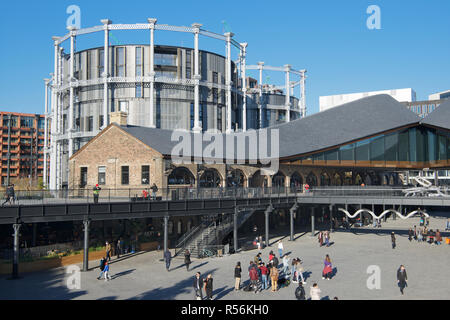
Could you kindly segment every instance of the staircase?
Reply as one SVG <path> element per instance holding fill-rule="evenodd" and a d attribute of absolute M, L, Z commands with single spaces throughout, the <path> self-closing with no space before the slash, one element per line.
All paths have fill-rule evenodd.
<path fill-rule="evenodd" d="M 200 258 L 205 256 L 204 250 L 208 247 L 217 247 L 213 245 L 217 241 L 219 244 L 229 233 L 233 231 L 234 225 L 234 220 L 232 215 L 229 215 L 217 225 L 215 221 L 208 224 L 204 223 L 201 224 L 182 237 L 178 243 L 175 250 L 175 256 L 179 254 L 183 254 L 186 249 L 190 250 L 191 255 Z M 238 228 L 245 223 L 248 219 L 256 210 L 252 209 L 247 210 L 239 213 L 237 222 Z"/>

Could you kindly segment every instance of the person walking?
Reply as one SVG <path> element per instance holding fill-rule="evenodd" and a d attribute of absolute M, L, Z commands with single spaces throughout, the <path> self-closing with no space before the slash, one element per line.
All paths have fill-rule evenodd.
<path fill-rule="evenodd" d="M 106 242 L 106 248 L 105 246 L 106 256 L 106 260 L 109 261 L 111 260 L 111 244 L 108 243 L 110 242 Z"/>
<path fill-rule="evenodd" d="M 202 284 L 201 273 L 199 272 L 197 272 L 194 278 L 193 285 L 194 290 L 196 299 L 199 300 L 203 300 L 202 288 Z"/>
<path fill-rule="evenodd" d="M 297 259 L 295 257 L 293 260 L 292 258 L 291 267 L 291 272 L 293 279 L 292 281 L 295 283 L 299 282 L 298 281 L 298 276 L 296 270 Z"/>
<path fill-rule="evenodd" d="M 442 237 L 440 232 L 438 228 L 436 231 L 435 237 L 436 245 L 440 245 L 442 241 Z"/>
<path fill-rule="evenodd" d="M 396 240 L 394 232 L 392 232 L 391 235 L 392 249 L 395 249 L 396 247 Z"/>
<path fill-rule="evenodd" d="M 269 262 L 273 260 L 274 256 L 275 256 L 272 250 L 271 250 L 269 254 Z"/>
<path fill-rule="evenodd" d="M 279 240 L 278 243 L 278 250 L 280 259 L 281 259 L 283 255 L 283 251 L 284 249 L 283 244 L 281 240 Z"/>
<path fill-rule="evenodd" d="M 450 229 L 450 219 L 448 219 L 446 225 L 445 231 L 449 231 Z"/>
<path fill-rule="evenodd" d="M 400 291 L 403 296 L 404 293 L 404 289 L 407 285 L 407 275 L 405 267 L 402 265 L 401 265 L 397 272 L 397 280 Z"/>
<path fill-rule="evenodd" d="M 312 287 L 310 287 L 310 294 L 311 300 L 320 300 L 320 297 L 321 291 L 317 284 L 318 283 L 314 283 Z"/>
<path fill-rule="evenodd" d="M 235 284 L 235 291 L 236 291 L 240 290 L 241 274 L 242 270 L 240 261 L 239 263 L 238 261 L 237 263 L 234 270 Z"/>
<path fill-rule="evenodd" d="M 6 203 L 10 203 L 8 204 L 11 205 L 11 201 L 13 201 L 14 197 L 13 195 L 14 191 L 13 186 L 11 185 L 9 185 L 6 190 L 5 200 L 2 204 L 3 207 Z"/>
<path fill-rule="evenodd" d="M 189 271 L 189 265 L 191 264 L 190 255 L 191 255 L 189 250 L 187 249 L 186 248 L 184 255 L 184 262 L 186 266 L 186 270 Z"/>
<path fill-rule="evenodd" d="M 270 275 L 272 286 L 272 292 L 276 292 L 277 290 L 278 275 L 279 276 L 278 268 L 274 265 L 271 269 L 270 271 Z"/>
<path fill-rule="evenodd" d="M 119 238 L 116 245 L 116 249 L 117 259 L 120 258 L 121 250 L 122 252 L 121 242 Z"/>
<path fill-rule="evenodd" d="M 259 268 L 261 272 L 261 278 L 262 286 L 262 290 L 264 290 L 268 289 L 268 279 L 269 271 L 267 267 L 266 268 L 264 261 Z"/>
<path fill-rule="evenodd" d="M 101 271 L 99 277 L 98 275 L 97 279 L 100 280 L 104 274 L 104 270 L 106 261 L 106 258 L 104 257 L 102 257 L 101 261 L 100 259 L 100 263 L 99 267 L 100 271 Z"/>
<path fill-rule="evenodd" d="M 307 284 L 306 283 L 304 280 L 303 274 L 304 270 L 303 266 L 302 262 L 303 263 L 301 259 L 297 258 L 296 268 L 297 272 L 297 278 L 300 283 L 300 277 L 303 284 Z"/>
<path fill-rule="evenodd" d="M 289 270 L 289 263 L 290 257 L 287 255 L 286 254 L 283 258 L 283 271 L 284 275 L 287 275 L 287 273 Z"/>
<path fill-rule="evenodd" d="M 251 286 L 254 290 L 255 294 L 257 293 L 258 289 L 258 273 L 256 268 L 251 268 L 249 272 L 249 274 Z"/>
<path fill-rule="evenodd" d="M 111 278 L 109 274 L 110 268 L 109 269 L 109 264 L 106 260 L 105 263 L 105 264 L 103 272 L 104 272 L 105 281 L 111 280 Z"/>
<path fill-rule="evenodd" d="M 98 203 L 99 193 L 101 189 L 97 183 L 96 185 L 93 189 L 93 193 L 94 203 L 96 204 Z"/>
<path fill-rule="evenodd" d="M 211 274 L 208 274 L 208 275 L 204 282 L 204 287 L 206 295 L 206 300 L 212 300 L 213 290 L 213 279 Z"/>
<path fill-rule="evenodd" d="M 171 260 L 171 254 L 170 250 L 167 249 L 164 253 L 164 257 L 166 265 L 166 270 L 169 271 Z"/>
<path fill-rule="evenodd" d="M 414 240 L 417 240 L 417 229 L 415 224 L 413 232 L 413 236 Z"/>
<path fill-rule="evenodd" d="M 330 280 L 332 275 L 332 265 L 331 260 L 328 254 L 327 254 L 324 261 L 324 268 L 322 274 L 322 279 L 325 279 Z"/>
<path fill-rule="evenodd" d="M 323 246 L 323 233 L 321 230 L 318 235 L 318 240 L 320 248 L 321 247 Z"/>
<path fill-rule="evenodd" d="M 158 188 L 156 184 L 154 182 L 151 188 L 150 188 L 152 192 L 152 197 L 151 195 L 152 200 L 156 200 L 156 193 L 158 190 Z"/>
<path fill-rule="evenodd" d="M 420 243 L 422 242 L 423 238 L 422 230 L 421 227 L 418 231 L 417 237 L 417 241 Z"/>
<path fill-rule="evenodd" d="M 408 239 L 411 243 L 413 236 L 413 231 L 411 227 L 408 232 Z"/>
<path fill-rule="evenodd" d="M 302 282 L 299 282 L 298 286 L 295 291 L 295 296 L 297 299 L 298 300 L 306 300 L 306 295 Z"/>
<path fill-rule="evenodd" d="M 330 233 L 329 231 L 325 231 L 325 243 L 324 243 L 326 246 L 327 247 L 331 246 L 330 245 Z"/>

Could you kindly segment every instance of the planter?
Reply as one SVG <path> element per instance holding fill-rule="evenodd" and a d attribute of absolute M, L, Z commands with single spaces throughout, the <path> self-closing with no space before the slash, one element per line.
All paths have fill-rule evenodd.
<path fill-rule="evenodd" d="M 142 243 L 140 244 L 139 249 L 142 251 L 152 251 L 157 249 L 159 244 L 159 242 L 157 241 L 152 241 L 154 242 L 150 242 Z"/>
<path fill-rule="evenodd" d="M 43 260 L 39 260 L 31 262 L 25 262 L 19 263 L 19 273 L 37 272 L 50 269 L 67 266 L 75 264 L 78 264 L 83 262 L 84 253 L 82 252 L 79 254 L 70 256 L 60 257 L 51 258 Z M 106 255 L 104 249 L 99 251 L 89 252 L 89 261 L 99 260 Z M 0 274 L 12 274 L 12 263 L 0 263 Z"/>

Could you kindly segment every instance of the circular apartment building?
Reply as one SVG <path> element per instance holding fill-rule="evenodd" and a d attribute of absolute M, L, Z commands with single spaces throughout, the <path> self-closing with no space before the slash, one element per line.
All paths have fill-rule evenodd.
<path fill-rule="evenodd" d="M 305 114 L 304 93 L 305 70 L 297 71 L 287 65 L 279 68 L 266 66 L 261 62 L 256 66 L 246 66 L 246 52 L 247 44 L 234 41 L 232 33 L 218 34 L 202 29 L 200 24 L 194 24 L 190 27 L 159 25 L 155 19 L 149 19 L 147 24 L 112 24 L 110 20 L 102 20 L 101 26 L 83 29 L 69 28 L 70 32 L 62 37 L 53 37 L 55 57 L 51 86 L 51 107 L 46 103 L 46 115 L 51 121 L 51 147 L 45 149 L 50 156 L 50 189 L 58 189 L 67 186 L 69 157 L 108 125 L 112 113 L 123 112 L 127 114 L 127 125 L 181 130 L 231 132 L 239 130 L 257 129 L 296 119 Z M 109 45 L 109 33 L 113 30 L 149 30 L 149 44 L 123 45 Z M 166 31 L 192 33 L 194 46 L 190 48 L 174 46 L 154 45 L 154 33 L 161 30 Z M 246 76 L 246 70 L 259 69 L 261 75 L 263 70 L 281 71 L 286 73 L 286 85 L 280 87 L 258 84 L 256 80 Z M 102 46 L 76 51 L 76 40 L 79 36 L 98 32 L 104 32 L 104 42 Z M 226 56 L 199 49 L 199 35 L 223 41 L 226 47 Z M 294 98 L 293 91 L 297 85 L 301 88 L 302 99 Z M 65 52 L 61 45 L 66 41 L 70 42 L 70 52 Z M 291 83 L 289 75 L 300 75 L 300 81 Z M 237 58 L 232 55 L 232 47 L 238 51 Z"/>

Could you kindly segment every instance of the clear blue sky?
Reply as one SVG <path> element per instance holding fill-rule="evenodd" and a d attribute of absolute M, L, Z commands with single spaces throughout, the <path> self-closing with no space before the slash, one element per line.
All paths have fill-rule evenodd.
<path fill-rule="evenodd" d="M 308 115 L 318 111 L 319 96 L 335 94 L 410 87 L 416 90 L 418 99 L 424 100 L 432 93 L 450 89 L 450 18 L 450 0 L 415 1 L 407 0 L 283 1 L 220 1 L 216 0 L 188 1 L 114 1 L 48 0 L 44 1 L 2 1 L 0 25 L 1 48 L 0 53 L 0 110 L 36 113 L 44 113 L 44 79 L 53 71 L 53 49 L 52 36 L 66 34 L 67 7 L 73 4 L 81 7 L 81 28 L 100 25 L 100 19 L 109 18 L 115 23 L 131 23 L 146 22 L 147 17 L 156 17 L 159 23 L 175 25 L 190 25 L 194 22 L 202 23 L 205 29 L 219 33 L 224 32 L 224 23 L 235 34 L 235 39 L 240 42 L 249 42 L 247 64 L 255 64 L 259 60 L 275 67 L 290 63 L 295 69 L 308 69 L 307 96 Z M 193 47 L 193 37 L 187 34 L 179 36 L 166 32 L 157 32 L 156 44 L 176 44 Z M 148 32 L 133 33 L 113 32 L 111 43 L 148 43 Z M 368 30 L 366 26 L 367 8 L 371 4 L 381 7 L 381 30 Z M 200 47 L 225 55 L 225 48 L 220 42 L 200 37 Z M 102 46 L 102 35 L 90 36 L 77 41 L 78 50 L 94 45 Z M 264 78 L 282 85 L 284 75 L 269 72 Z"/>

